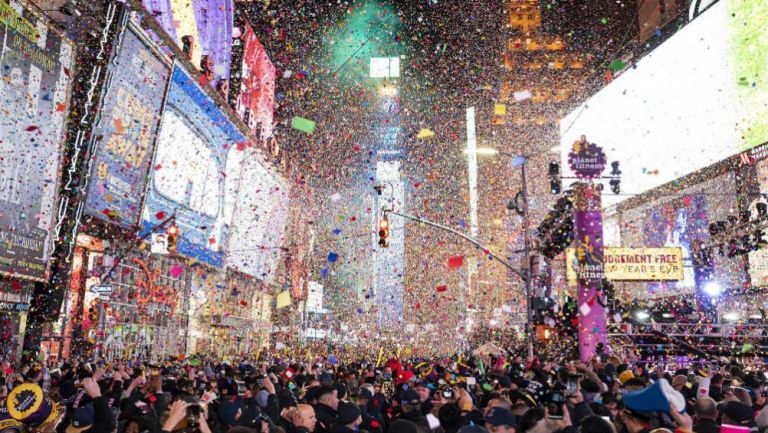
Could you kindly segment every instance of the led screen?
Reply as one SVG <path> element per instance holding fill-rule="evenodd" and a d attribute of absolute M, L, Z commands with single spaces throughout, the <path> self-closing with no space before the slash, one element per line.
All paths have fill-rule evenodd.
<path fill-rule="evenodd" d="M 621 165 L 622 195 L 604 194 L 604 205 L 608 205 L 668 182 L 768 140 L 768 41 L 765 37 L 765 24 L 768 20 L 768 3 L 763 0 L 721 0 L 611 83 L 561 120 L 561 152 L 565 176 L 574 176 L 567 166 L 568 153 L 573 144 L 581 135 L 604 148 L 608 161 L 618 160 Z"/>
<path fill-rule="evenodd" d="M 238 180 L 237 159 L 241 156 L 245 138 L 216 106 L 188 74 L 177 66 L 174 70 L 157 142 L 150 185 L 142 218 L 145 232 L 175 212 L 179 230 L 177 253 L 195 258 L 214 266 L 222 266 L 232 220 L 233 194 Z"/>
<path fill-rule="evenodd" d="M 263 281 L 270 282 L 275 279 L 279 257 L 283 256 L 280 249 L 283 245 L 290 198 L 290 190 L 287 181 L 268 167 L 257 151 L 243 153 L 242 158 L 241 169 L 239 176 L 241 180 L 234 205 L 234 223 L 230 239 L 227 265 L 247 274 L 252 275 Z"/>
<path fill-rule="evenodd" d="M 0 258 L 0 274 L 42 280 L 48 279 L 49 262 L 55 237 L 61 148 L 64 137 L 65 120 L 69 111 L 69 93 L 74 52 L 73 45 L 45 20 L 21 3 L 0 1 L 0 117 Z"/>

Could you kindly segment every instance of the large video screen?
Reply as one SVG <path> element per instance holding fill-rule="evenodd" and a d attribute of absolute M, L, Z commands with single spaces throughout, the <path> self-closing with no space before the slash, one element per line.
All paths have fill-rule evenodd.
<path fill-rule="evenodd" d="M 137 223 L 146 186 L 146 179 L 152 159 L 152 151 L 157 133 L 166 88 L 170 75 L 170 66 L 146 44 L 138 29 L 131 25 L 123 33 L 118 54 L 111 64 L 109 85 L 103 98 L 99 121 L 94 128 L 93 135 L 98 142 L 95 152 L 94 171 L 91 175 L 85 209 L 90 215 L 128 227 Z"/>
<path fill-rule="evenodd" d="M 285 229 L 290 199 L 290 188 L 286 180 L 268 166 L 258 154 L 249 152 L 242 158 L 241 185 L 238 192 L 234 215 L 235 224 L 232 229 L 227 264 L 245 273 L 256 277 L 263 281 L 270 282 L 275 278 L 279 259 L 283 256 L 280 247 L 284 246 Z"/>
<path fill-rule="evenodd" d="M 679 281 L 645 282 L 622 282 L 622 287 L 631 297 L 641 297 L 664 296 L 675 294 L 692 293 L 695 286 L 694 270 L 691 265 L 693 244 L 698 241 L 705 241 L 709 238 L 708 227 L 709 223 L 719 220 L 726 220 L 737 206 L 736 198 L 737 192 L 734 172 L 728 172 L 722 175 L 684 189 L 673 195 L 664 195 L 630 209 L 623 209 L 618 213 L 621 230 L 620 244 L 625 247 L 681 247 L 684 266 L 684 279 Z M 739 285 L 741 261 L 729 259 L 715 254 L 716 279 L 725 287 L 734 287 Z M 712 191 L 717 191 L 718 195 L 712 195 Z"/>
<path fill-rule="evenodd" d="M 716 162 L 744 150 L 768 141 L 768 86 L 765 81 L 768 71 L 768 42 L 765 37 L 768 14 L 768 3 L 763 0 L 721 0 L 579 107 L 561 120 L 561 152 L 565 176 L 573 176 L 567 166 L 568 153 L 581 135 L 604 148 L 608 161 L 619 160 L 621 167 L 622 196 L 604 193 L 604 205 L 620 201 L 629 195 L 641 193 Z"/>
<path fill-rule="evenodd" d="M 59 183 L 60 151 L 64 135 L 65 120 L 69 109 L 69 95 L 73 62 L 73 45 L 43 19 L 16 1 L 10 3 L 0 0 L 0 118 L 0 258 L 0 273 L 41 280 L 47 279 L 49 260 L 53 246 L 52 231 L 55 221 L 57 194 Z"/>
<path fill-rule="evenodd" d="M 220 79 L 229 79 L 233 31 L 234 5 L 233 0 L 142 0 L 142 3 L 152 16 L 175 41 L 180 48 L 184 46 L 184 39 L 189 40 L 192 48 L 192 63 L 199 69 L 203 55 L 209 56 L 213 63 L 214 81 L 210 84 L 215 87 Z"/>
<path fill-rule="evenodd" d="M 249 23 L 245 22 L 242 38 L 243 47 L 240 88 L 238 94 L 236 108 L 239 116 L 245 121 L 255 134 L 265 140 L 272 136 L 274 109 L 275 87 L 275 68 L 262 44 L 258 39 Z"/>
<path fill-rule="evenodd" d="M 228 158 L 232 152 L 244 147 L 245 138 L 217 107 L 188 74 L 177 66 L 174 71 L 158 136 L 152 170 L 152 177 L 142 218 L 145 232 L 175 212 L 179 232 L 177 252 L 215 266 L 223 264 L 232 216 L 232 199 L 228 198 L 238 181 L 237 173 Z"/>

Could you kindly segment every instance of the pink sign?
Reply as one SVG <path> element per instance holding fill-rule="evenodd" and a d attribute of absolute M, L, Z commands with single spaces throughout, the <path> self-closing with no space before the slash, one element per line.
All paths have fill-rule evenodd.
<path fill-rule="evenodd" d="M 601 193 L 594 183 L 579 183 L 574 186 L 574 224 L 576 251 L 578 266 L 577 271 L 578 285 L 577 294 L 579 326 L 578 330 L 580 358 L 584 362 L 588 362 L 595 355 L 598 344 L 607 344 L 606 313 L 602 303 L 597 299 L 602 295 L 601 291 L 604 274 L 603 227 L 602 220 Z"/>
<path fill-rule="evenodd" d="M 750 432 L 750 428 L 748 427 L 741 426 L 727 425 L 722 425 L 720 429 L 720 433 L 746 433 Z"/>
<path fill-rule="evenodd" d="M 242 77 L 236 106 L 238 114 L 248 125 L 254 134 L 259 135 L 263 141 L 272 136 L 274 109 L 275 87 L 275 68 L 268 56 L 263 46 L 248 23 L 245 23 L 241 40 L 243 44 L 242 71 Z"/>

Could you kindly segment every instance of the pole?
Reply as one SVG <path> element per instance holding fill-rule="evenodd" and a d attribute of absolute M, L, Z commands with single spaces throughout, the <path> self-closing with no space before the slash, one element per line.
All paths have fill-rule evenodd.
<path fill-rule="evenodd" d="M 523 208 L 523 223 L 524 239 L 525 261 L 525 269 L 527 278 L 524 278 L 525 287 L 527 320 L 525 328 L 528 346 L 528 354 L 529 358 L 533 358 L 533 329 L 532 298 L 531 294 L 532 290 L 531 249 L 531 242 L 529 230 L 529 211 L 526 173 L 525 169 L 526 165 L 524 162 L 521 166 L 521 172 Z"/>
<path fill-rule="evenodd" d="M 443 225 L 426 220 L 422 218 L 407 214 L 400 213 L 393 210 L 386 210 L 385 208 L 384 213 L 394 215 L 430 226 L 444 230 L 454 234 L 466 240 L 476 246 L 488 252 L 492 255 L 493 259 L 497 261 L 524 280 L 527 278 L 525 274 L 505 260 L 501 259 L 499 255 L 495 253 L 488 247 L 482 244 L 478 241 L 465 234 Z"/>
<path fill-rule="evenodd" d="M 577 278 L 578 282 L 577 294 L 578 316 L 578 335 L 580 359 L 586 363 L 594 357 L 598 344 L 607 344 L 607 319 L 605 308 L 597 300 L 601 293 L 603 280 L 605 276 L 604 269 L 602 210 L 600 189 L 594 183 L 577 183 L 574 187 L 574 234 L 578 264 Z"/>

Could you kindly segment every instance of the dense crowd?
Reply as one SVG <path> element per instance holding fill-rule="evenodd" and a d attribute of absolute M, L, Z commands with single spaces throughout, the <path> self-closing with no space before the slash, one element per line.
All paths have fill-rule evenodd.
<path fill-rule="evenodd" d="M 16 366 L 6 362 L 2 365 L 3 382 L 0 397 L 0 432 L 119 433 L 304 433 L 393 432 L 397 433 L 622 432 L 694 432 L 698 433 L 725 432 L 767 431 L 768 421 L 766 375 L 762 365 L 732 362 L 715 364 L 700 362 L 673 363 L 623 362 L 617 356 L 600 355 L 587 364 L 574 361 L 560 365 L 539 357 L 528 360 L 512 354 L 471 356 L 428 360 L 420 359 L 341 362 L 332 355 L 307 362 L 286 360 L 221 362 L 201 357 L 150 364 L 133 361 L 40 363 Z"/>

